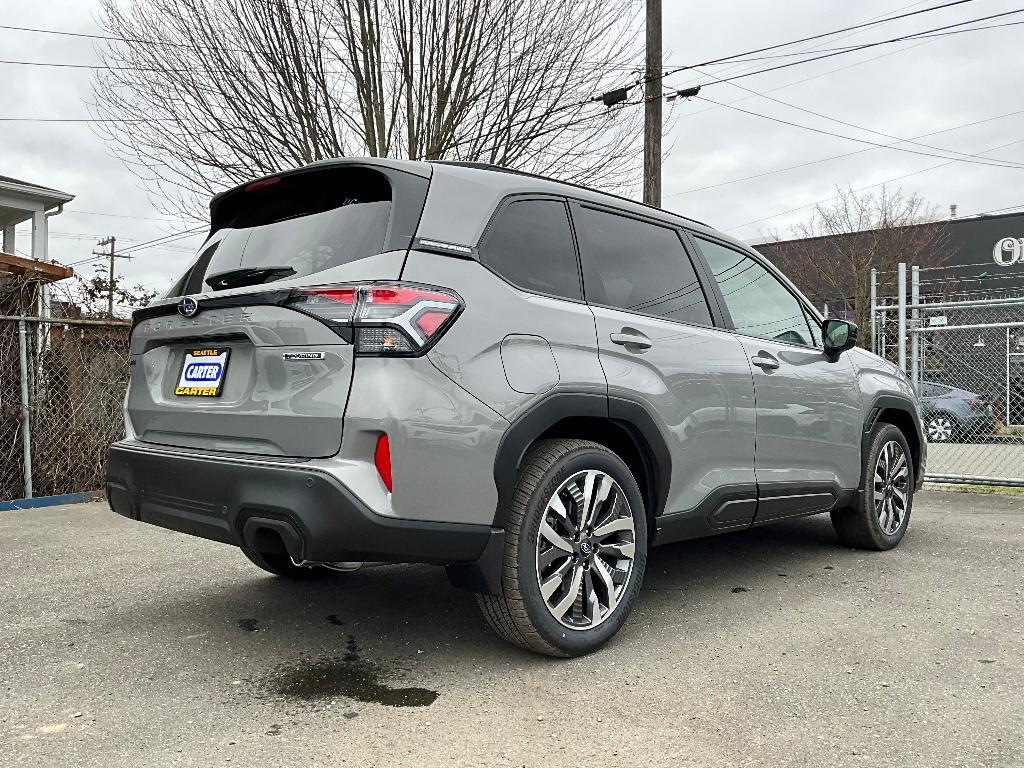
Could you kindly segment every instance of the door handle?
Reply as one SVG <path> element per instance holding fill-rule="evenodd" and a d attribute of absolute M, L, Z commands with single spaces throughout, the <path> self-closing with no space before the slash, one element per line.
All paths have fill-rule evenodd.
<path fill-rule="evenodd" d="M 653 343 L 647 336 L 639 332 L 624 328 L 622 332 L 614 333 L 610 333 L 610 340 L 615 344 L 627 346 L 634 346 L 641 349 L 648 349 L 652 347 Z"/>
<path fill-rule="evenodd" d="M 756 357 L 751 358 L 751 363 L 765 371 L 770 371 L 778 369 L 780 366 L 778 359 L 768 353 L 761 351 Z"/>

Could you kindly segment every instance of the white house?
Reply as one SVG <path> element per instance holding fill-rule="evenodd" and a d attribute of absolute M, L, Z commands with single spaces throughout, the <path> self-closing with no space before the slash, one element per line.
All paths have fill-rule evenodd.
<path fill-rule="evenodd" d="M 0 251 L 0 283 L 17 277 L 44 290 L 19 291 L 20 297 L 17 301 L 22 306 L 0 306 L 0 314 L 7 312 L 28 313 L 44 315 L 49 311 L 45 285 L 74 275 L 72 269 L 49 262 L 47 251 L 49 218 L 61 213 L 64 205 L 75 198 L 70 194 L 5 176 L 0 176 L 0 229 L 2 233 L 2 247 Z M 30 252 L 25 256 L 19 256 L 15 249 L 15 226 L 31 220 L 32 234 Z"/>

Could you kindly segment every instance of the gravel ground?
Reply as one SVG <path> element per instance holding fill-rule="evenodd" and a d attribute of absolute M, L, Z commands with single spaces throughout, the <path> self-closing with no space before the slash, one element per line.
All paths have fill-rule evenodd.
<path fill-rule="evenodd" d="M 535 657 L 505 645 L 484 626 L 472 595 L 449 588 L 442 570 L 421 566 L 379 566 L 310 585 L 280 582 L 255 569 L 237 550 L 122 519 L 97 503 L 0 514 L 0 765 L 67 766 L 535 766 L 1015 766 L 1024 765 L 1024 499 L 926 491 L 918 496 L 908 537 L 891 553 L 867 553 L 838 548 L 826 516 L 654 550 L 641 598 L 629 622 L 608 647 L 589 657 L 564 662 Z"/>

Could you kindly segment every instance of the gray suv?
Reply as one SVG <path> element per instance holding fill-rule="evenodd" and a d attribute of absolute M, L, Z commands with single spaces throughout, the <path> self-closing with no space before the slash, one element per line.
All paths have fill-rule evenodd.
<path fill-rule="evenodd" d="M 110 448 L 107 493 L 113 511 L 130 518 L 238 546 L 256 565 L 278 576 L 304 580 L 351 569 L 366 561 L 443 564 L 453 585 L 475 591 L 487 621 L 504 639 L 541 654 L 570 657 L 597 649 L 623 626 L 638 595 L 650 547 L 828 511 L 842 544 L 880 551 L 898 545 L 909 523 L 913 493 L 922 481 L 926 448 L 912 387 L 896 367 L 856 347 L 856 326 L 822 317 L 794 286 L 757 252 L 699 222 L 585 188 L 487 165 L 340 158 L 241 185 L 212 199 L 210 237 L 166 296 L 134 314 L 124 439 Z"/>

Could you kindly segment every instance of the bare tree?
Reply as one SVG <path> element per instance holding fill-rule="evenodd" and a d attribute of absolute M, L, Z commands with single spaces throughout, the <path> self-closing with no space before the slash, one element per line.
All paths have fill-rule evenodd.
<path fill-rule="evenodd" d="M 484 161 L 625 192 L 638 182 L 640 109 L 605 108 L 589 101 L 594 94 L 637 78 L 623 62 L 639 61 L 637 15 L 632 0 L 327 0 L 146 0 L 126 8 L 117 0 L 102 0 L 102 26 L 117 39 L 99 50 L 107 69 L 98 71 L 93 84 L 93 109 L 103 135 L 169 211 L 199 217 L 206 199 L 225 187 L 264 174 L 326 158 L 347 155 Z"/>
<path fill-rule="evenodd" d="M 870 347 L 870 274 L 872 267 L 892 276 L 900 262 L 925 267 L 941 266 L 948 261 L 953 251 L 948 223 L 939 219 L 937 207 L 929 205 L 917 194 L 906 195 L 900 189 L 893 193 L 884 187 L 878 194 L 837 188 L 837 195 L 827 204 L 817 204 L 811 218 L 792 227 L 792 240 L 782 241 L 776 236 L 772 250 L 773 260 L 793 278 L 808 297 L 819 306 L 826 304 L 852 306 L 853 320 L 861 328 L 861 344 Z"/>

